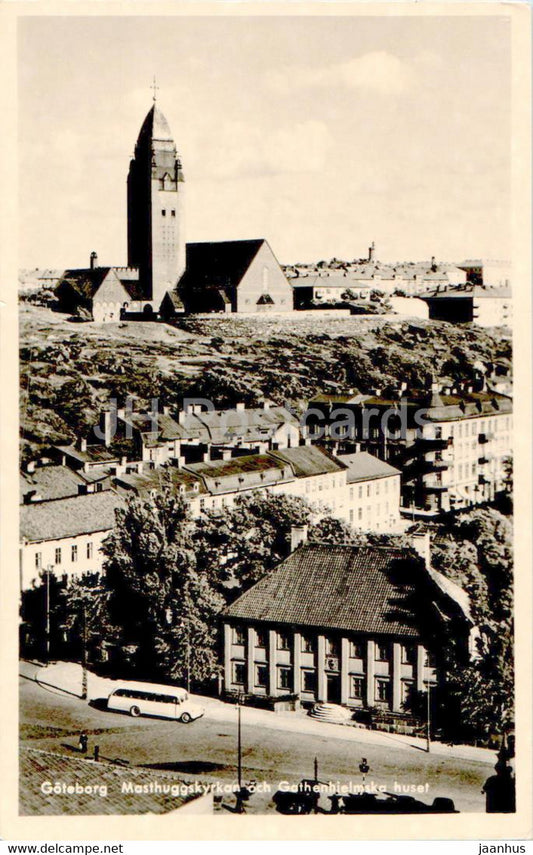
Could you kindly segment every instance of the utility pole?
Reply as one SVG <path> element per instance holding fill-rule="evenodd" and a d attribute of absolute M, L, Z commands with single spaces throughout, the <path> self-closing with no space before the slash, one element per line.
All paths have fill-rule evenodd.
<path fill-rule="evenodd" d="M 48 665 L 50 662 L 50 579 L 51 567 L 48 565 L 45 572 L 46 573 L 45 586 L 45 600 L 46 622 L 45 636 L 46 638 L 46 661 Z"/>
<path fill-rule="evenodd" d="M 427 740 L 426 749 L 429 754 L 431 750 L 431 697 L 430 693 L 431 685 L 429 678 L 426 682 L 427 688 Z"/>
<path fill-rule="evenodd" d="M 83 600 L 82 611 L 82 684 L 81 699 L 86 700 L 88 695 L 87 655 L 87 627 L 86 604 Z"/>
<path fill-rule="evenodd" d="M 238 764 L 237 769 L 238 785 L 239 793 L 242 788 L 242 746 L 241 723 L 241 698 L 239 693 L 237 703 L 238 724 L 237 737 L 237 756 Z"/>

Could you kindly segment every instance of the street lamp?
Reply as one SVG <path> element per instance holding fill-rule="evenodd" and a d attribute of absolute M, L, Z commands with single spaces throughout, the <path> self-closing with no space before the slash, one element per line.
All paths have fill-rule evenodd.
<path fill-rule="evenodd" d="M 82 682 L 81 699 L 86 701 L 88 694 L 88 685 L 87 662 L 87 625 L 86 604 L 84 599 L 82 605 Z"/>
<path fill-rule="evenodd" d="M 45 573 L 45 601 L 46 623 L 45 627 L 46 659 L 47 664 L 50 664 L 50 575 L 52 571 L 51 565 L 47 565 Z"/>
<path fill-rule="evenodd" d="M 425 682 L 427 689 L 426 696 L 427 704 L 427 708 L 426 712 L 427 716 L 426 731 L 426 749 L 429 754 L 431 750 L 431 686 L 435 684 L 432 684 L 428 678 Z"/>

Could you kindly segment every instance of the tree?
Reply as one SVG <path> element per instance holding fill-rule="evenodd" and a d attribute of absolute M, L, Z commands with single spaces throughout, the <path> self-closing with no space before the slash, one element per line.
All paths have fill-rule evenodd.
<path fill-rule="evenodd" d="M 248 588 L 290 553 L 290 526 L 309 523 L 312 508 L 303 500 L 285 495 L 254 493 L 237 498 L 233 507 L 220 512 L 210 511 L 197 521 L 193 537 L 193 543 L 199 567 L 209 576 L 215 586 L 228 600 L 233 599 Z"/>
<path fill-rule="evenodd" d="M 149 503 L 136 498 L 130 499 L 124 509 L 118 509 L 116 527 L 104 543 L 106 584 L 110 591 L 109 609 L 111 621 L 119 627 L 122 644 L 135 648 L 134 664 L 138 674 L 146 677 L 185 681 L 190 675 L 197 682 L 205 681 L 216 673 L 217 616 L 223 605 L 223 600 L 213 586 L 207 573 L 197 565 L 195 554 L 191 546 L 192 525 L 185 502 L 165 490 Z"/>
<path fill-rule="evenodd" d="M 493 508 L 479 508 L 454 518 L 439 526 L 438 544 L 433 548 L 432 557 L 434 566 L 460 584 L 469 593 L 473 619 L 479 631 L 476 647 L 476 659 L 466 666 L 460 664 L 450 641 L 444 650 L 446 675 L 446 694 L 443 703 L 443 727 L 452 738 L 485 738 L 491 733 L 499 733 L 512 722 L 514 704 L 512 527 L 508 519 Z"/>

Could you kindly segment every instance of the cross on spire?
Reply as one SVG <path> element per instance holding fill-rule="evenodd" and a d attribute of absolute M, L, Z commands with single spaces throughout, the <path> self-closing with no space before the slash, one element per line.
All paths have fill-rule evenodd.
<path fill-rule="evenodd" d="M 156 83 L 156 79 L 155 74 L 153 78 L 153 83 L 150 88 L 154 89 L 153 90 L 153 101 L 155 104 L 157 97 L 157 91 L 159 88 Z"/>

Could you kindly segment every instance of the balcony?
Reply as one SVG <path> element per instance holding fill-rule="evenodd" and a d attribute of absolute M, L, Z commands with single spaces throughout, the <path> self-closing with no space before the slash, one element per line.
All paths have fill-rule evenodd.
<path fill-rule="evenodd" d="M 483 475 L 479 475 L 478 478 L 478 484 L 484 486 L 482 485 L 487 485 L 491 483 L 489 479 L 488 479 Z"/>
<path fill-rule="evenodd" d="M 489 442 L 493 440 L 494 438 L 494 434 L 492 433 L 480 433 L 478 437 L 478 439 L 479 443 L 484 444 Z"/>
<path fill-rule="evenodd" d="M 490 454 L 485 454 L 478 458 L 478 463 L 481 465 L 485 465 L 491 462 L 494 458 L 494 456 Z"/>
<path fill-rule="evenodd" d="M 453 443 L 453 437 L 446 438 L 440 437 L 422 437 L 417 440 L 416 445 L 417 449 L 421 451 L 430 451 L 443 450 L 449 448 Z"/>

